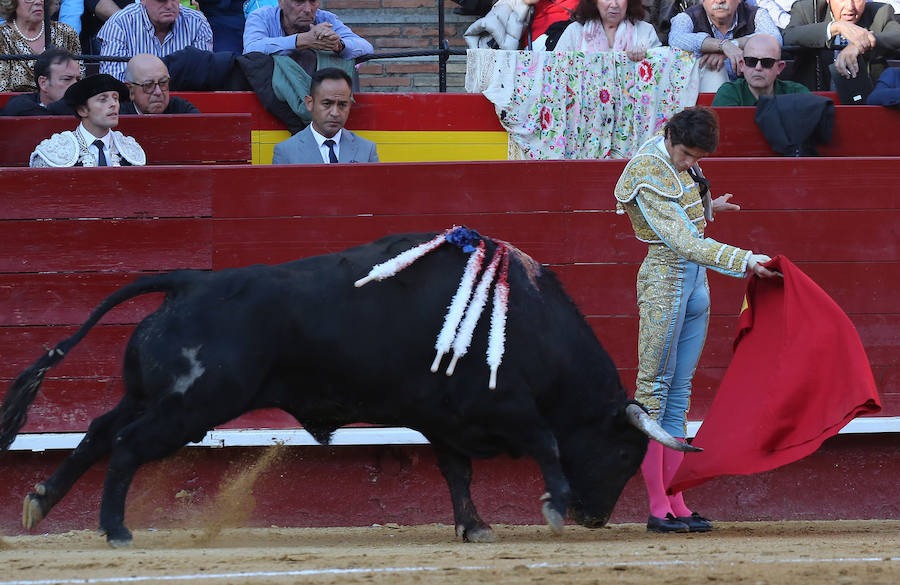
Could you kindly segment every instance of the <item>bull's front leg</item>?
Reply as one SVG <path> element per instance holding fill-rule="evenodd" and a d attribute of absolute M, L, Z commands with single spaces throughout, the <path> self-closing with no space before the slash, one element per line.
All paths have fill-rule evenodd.
<path fill-rule="evenodd" d="M 523 443 L 529 453 L 536 461 L 540 468 L 544 479 L 546 492 L 542 496 L 542 513 L 548 525 L 554 533 L 559 534 L 563 531 L 566 514 L 566 509 L 571 496 L 571 489 L 562 468 L 558 446 L 555 436 L 547 429 L 532 427 L 522 427 L 531 430 Z"/>
<path fill-rule="evenodd" d="M 493 542 L 494 538 L 492 528 L 481 519 L 471 498 L 470 487 L 472 476 L 472 470 L 471 459 L 448 446 L 444 443 L 432 437 L 428 437 L 436 455 L 439 467 L 448 485 L 452 502 L 457 536 L 461 537 L 466 542 Z"/>

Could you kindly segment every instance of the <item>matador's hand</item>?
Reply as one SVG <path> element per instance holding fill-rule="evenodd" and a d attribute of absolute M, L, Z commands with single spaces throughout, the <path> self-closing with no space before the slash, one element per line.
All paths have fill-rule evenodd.
<path fill-rule="evenodd" d="M 742 208 L 736 204 L 728 202 L 734 195 L 730 193 L 726 193 L 712 200 L 712 208 L 714 213 L 717 213 L 721 211 L 738 211 Z"/>
<path fill-rule="evenodd" d="M 783 277 L 783 275 L 776 271 L 770 270 L 761 264 L 768 262 L 772 259 L 764 254 L 751 254 L 747 264 L 749 271 L 756 276 L 764 278 L 770 278 L 779 276 Z"/>

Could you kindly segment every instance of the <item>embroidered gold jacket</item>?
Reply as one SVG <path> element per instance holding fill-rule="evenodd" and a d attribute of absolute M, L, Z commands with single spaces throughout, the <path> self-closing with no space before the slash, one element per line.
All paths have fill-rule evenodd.
<path fill-rule="evenodd" d="M 703 203 L 695 182 L 688 172 L 678 172 L 672 164 L 665 149 L 662 136 L 657 136 L 645 143 L 634 158 L 629 161 L 615 188 L 615 198 L 630 218 L 637 239 L 652 244 L 662 244 L 687 260 L 713 269 L 726 274 L 739 277 L 745 273 L 751 252 L 704 237 L 705 221 Z"/>

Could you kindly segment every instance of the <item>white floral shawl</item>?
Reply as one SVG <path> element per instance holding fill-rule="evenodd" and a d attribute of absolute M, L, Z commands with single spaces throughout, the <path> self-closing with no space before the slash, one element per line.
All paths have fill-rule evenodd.
<path fill-rule="evenodd" d="M 494 104 L 501 123 L 509 134 L 508 159 L 573 159 L 630 158 L 644 142 L 655 134 L 672 115 L 696 103 L 700 76 L 694 57 L 689 53 L 667 47 L 649 49 L 647 58 L 639 62 L 631 62 L 622 51 L 610 51 L 601 53 L 505 51 L 482 49 L 469 49 L 467 59 L 466 89 L 470 92 L 481 92 Z"/>

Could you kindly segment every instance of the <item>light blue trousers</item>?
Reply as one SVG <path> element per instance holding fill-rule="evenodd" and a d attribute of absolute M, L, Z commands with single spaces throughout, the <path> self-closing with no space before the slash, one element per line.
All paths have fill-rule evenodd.
<path fill-rule="evenodd" d="M 643 403 L 665 430 L 675 437 L 683 438 L 686 433 L 686 418 L 690 403 L 692 379 L 704 345 L 708 324 L 710 301 L 705 268 L 678 257 L 668 250 L 655 254 L 650 252 L 641 267 L 638 279 L 638 303 L 640 316 L 639 359 L 636 399 Z"/>

